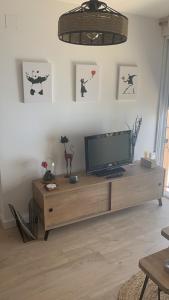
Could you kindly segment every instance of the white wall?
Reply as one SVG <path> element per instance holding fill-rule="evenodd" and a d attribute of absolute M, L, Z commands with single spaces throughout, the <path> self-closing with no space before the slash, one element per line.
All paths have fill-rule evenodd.
<path fill-rule="evenodd" d="M 8 221 L 11 217 L 7 204 L 12 201 L 22 213 L 27 213 L 27 204 L 31 196 L 31 181 L 41 175 L 40 165 L 41 161 L 51 157 L 55 160 L 58 174 L 64 171 L 63 147 L 59 142 L 59 136 L 64 135 L 69 136 L 76 150 L 73 166 L 74 170 L 84 168 L 84 153 L 83 136 L 91 134 L 122 129 L 126 129 L 125 122 L 132 124 L 137 114 L 143 115 L 143 123 L 137 145 L 135 157 L 139 158 L 145 150 L 152 151 L 154 142 L 157 106 L 159 89 L 162 45 L 162 41 L 158 24 L 155 20 L 136 16 L 129 16 L 129 38 L 127 43 L 118 46 L 96 47 L 87 47 L 70 45 L 60 42 L 57 37 L 57 24 L 59 15 L 73 7 L 53 0 L 44 1 L 40 0 L 0 0 L 1 15 L 18 15 L 18 29 L 11 25 L 5 29 L 1 21 L 0 32 L 0 130 L 1 137 L 0 158 L 1 180 L 2 188 L 3 220 Z M 23 95 L 21 64 L 23 60 L 36 61 L 48 61 L 52 64 L 53 74 L 53 104 L 23 104 Z M 100 89 L 100 100 L 96 103 L 74 103 L 75 63 L 97 63 L 100 67 L 101 72 Z M 137 64 L 139 68 L 139 85 L 138 98 L 136 102 L 120 102 L 115 99 L 117 76 L 117 64 Z M 13 18 L 8 18 L 12 22 Z"/>

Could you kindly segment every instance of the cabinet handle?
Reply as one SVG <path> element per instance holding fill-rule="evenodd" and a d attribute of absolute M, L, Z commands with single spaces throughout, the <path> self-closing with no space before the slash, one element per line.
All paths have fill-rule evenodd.
<path fill-rule="evenodd" d="M 49 212 L 53 212 L 53 208 L 49 208 Z"/>
<path fill-rule="evenodd" d="M 163 183 L 158 183 L 158 186 L 161 186 L 162 184 Z"/>

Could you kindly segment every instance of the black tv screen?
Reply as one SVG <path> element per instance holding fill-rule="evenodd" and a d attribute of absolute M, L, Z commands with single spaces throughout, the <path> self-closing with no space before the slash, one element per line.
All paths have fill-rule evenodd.
<path fill-rule="evenodd" d="M 115 168 L 115 167 L 127 164 L 131 162 L 131 131 L 130 130 L 126 131 L 123 131 L 104 134 L 89 136 L 85 137 L 85 152 L 86 170 L 87 174 L 91 174 L 96 171 L 108 168 Z"/>

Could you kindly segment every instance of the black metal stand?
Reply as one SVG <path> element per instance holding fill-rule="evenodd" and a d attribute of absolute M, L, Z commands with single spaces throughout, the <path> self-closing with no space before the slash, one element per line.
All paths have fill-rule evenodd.
<path fill-rule="evenodd" d="M 16 224 L 21 236 L 24 243 L 26 242 L 25 236 L 22 230 L 22 227 L 21 227 L 19 222 L 16 218 Z"/>
<path fill-rule="evenodd" d="M 18 230 L 21 236 L 24 243 L 30 241 L 35 240 L 36 238 L 34 234 L 32 233 L 30 223 L 26 223 L 22 217 L 19 213 L 19 212 L 15 210 L 14 206 L 12 204 L 8 204 L 9 207 L 13 216 L 15 219 Z"/>
<path fill-rule="evenodd" d="M 47 241 L 48 239 L 49 234 L 50 230 L 46 230 L 48 231 L 45 231 L 44 240 Z"/>
<path fill-rule="evenodd" d="M 160 199 L 162 198 L 158 199 L 159 203 L 159 206 L 162 206 L 162 199 Z"/>
<path fill-rule="evenodd" d="M 145 290 L 149 279 L 150 278 L 146 275 L 144 283 L 142 289 L 139 300 L 142 300 L 144 295 Z"/>
<path fill-rule="evenodd" d="M 158 300 L 160 300 L 160 293 L 161 291 L 159 287 L 158 288 Z"/>

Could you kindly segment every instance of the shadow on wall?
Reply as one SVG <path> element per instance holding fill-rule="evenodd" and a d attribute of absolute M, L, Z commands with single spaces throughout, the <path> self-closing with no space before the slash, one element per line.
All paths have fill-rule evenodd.
<path fill-rule="evenodd" d="M 18 89 L 19 96 L 19 100 L 20 102 L 24 102 L 24 97 L 23 84 L 22 69 L 22 60 L 18 59 L 16 59 L 16 74 Z"/>
<path fill-rule="evenodd" d="M 4 222 L 11 222 L 11 221 L 13 218 L 9 209 L 8 205 L 9 203 L 13 204 L 16 209 L 17 210 L 24 216 L 28 217 L 28 204 L 32 196 L 32 178 L 25 180 L 20 180 L 20 183 L 11 188 L 10 187 L 7 191 L 3 192 L 4 212 L 4 214 L 3 218 Z"/>
<path fill-rule="evenodd" d="M 32 197 L 32 180 L 43 177 L 43 172 L 41 166 L 41 161 L 49 159 L 55 163 L 56 175 L 65 174 L 66 170 L 66 166 L 64 156 L 64 149 L 63 144 L 60 143 L 60 136 L 54 132 L 46 138 L 44 147 L 39 154 L 35 154 L 36 158 L 22 159 L 21 158 L 16 160 L 12 163 L 8 161 L 8 165 L 4 165 L 5 173 L 3 179 L 4 184 L 2 193 L 3 203 L 3 218 L 5 222 L 11 221 L 12 217 L 8 207 L 8 203 L 13 204 L 18 211 L 24 216 L 28 216 L 28 205 L 29 201 Z M 72 165 L 72 171 L 75 175 L 77 171 L 85 170 L 85 157 L 84 136 L 95 134 L 101 131 L 96 129 L 93 133 L 93 130 L 84 131 L 77 134 L 72 134 L 69 128 L 69 132 L 65 132 L 69 138 L 71 143 L 74 147 L 74 152 L 75 152 Z M 64 131 L 61 135 L 65 135 Z"/>
<path fill-rule="evenodd" d="M 7 222 L 12 220 L 12 217 L 8 207 L 8 203 L 12 204 L 19 210 L 21 214 L 26 215 L 28 214 L 28 203 L 32 196 L 32 180 L 41 177 L 39 163 L 38 161 L 34 159 L 29 159 L 31 160 L 22 160 L 16 161 L 8 168 L 6 165 L 6 171 L 3 178 L 4 184 L 2 188 L 2 194 L 3 204 L 2 202 L 3 210 L 3 216 L 2 216 L 4 221 Z"/>
<path fill-rule="evenodd" d="M 55 162 L 56 170 L 56 175 L 63 173 L 65 173 L 66 167 L 65 169 L 64 150 L 63 146 L 60 142 L 60 136 L 57 138 L 55 134 L 47 136 L 49 137 L 46 140 L 45 145 L 40 154 L 38 158 L 22 159 L 15 160 L 14 162 L 4 166 L 5 170 L 3 181 L 4 182 L 2 194 L 3 216 L 3 222 L 11 222 L 13 219 L 8 207 L 8 203 L 13 204 L 18 211 L 24 216 L 28 216 L 28 204 L 32 196 L 32 180 L 43 177 L 43 172 L 41 166 L 41 161 L 49 159 Z M 75 156 L 73 162 L 73 171 L 81 170 L 83 165 L 82 158 L 84 161 L 83 152 L 83 147 L 82 136 L 74 137 L 70 136 L 70 140 L 75 147 Z"/>

